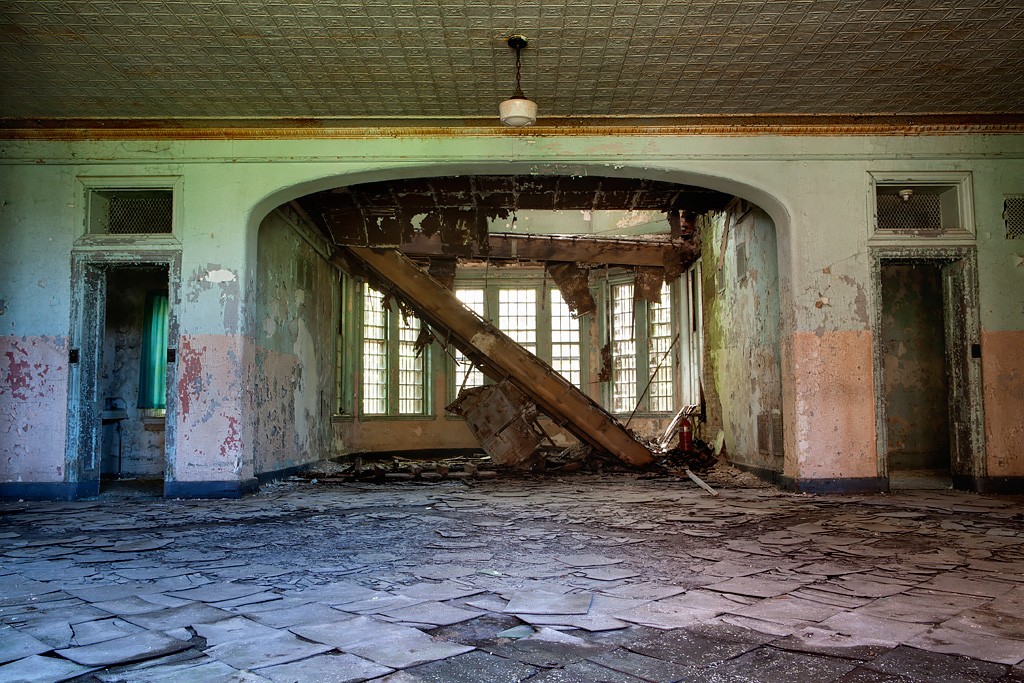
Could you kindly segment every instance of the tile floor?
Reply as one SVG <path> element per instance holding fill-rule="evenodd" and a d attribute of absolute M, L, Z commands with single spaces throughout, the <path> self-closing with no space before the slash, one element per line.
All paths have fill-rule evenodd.
<path fill-rule="evenodd" d="M 743 478 L 710 476 L 721 495 L 712 497 L 685 479 L 587 475 L 560 479 L 537 478 L 353 485 L 288 482 L 267 486 L 260 494 L 232 502 L 168 500 L 123 495 L 70 503 L 0 502 L 0 681 L 275 682 L 504 683 L 667 683 L 673 681 L 1024 682 L 1024 500 L 927 489 L 880 496 L 808 496 L 742 484 Z"/>

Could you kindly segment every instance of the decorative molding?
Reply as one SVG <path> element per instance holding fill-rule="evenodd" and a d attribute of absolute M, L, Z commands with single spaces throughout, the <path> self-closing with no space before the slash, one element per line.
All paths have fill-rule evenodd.
<path fill-rule="evenodd" d="M 722 136 L 848 136 L 855 135 L 890 136 L 981 134 L 985 135 L 1024 134 L 1024 115 L 975 113 L 971 114 L 864 115 L 766 114 L 652 117 L 548 117 L 541 120 L 541 125 L 525 128 L 501 127 L 496 118 L 436 119 L 385 118 L 371 119 L 315 118 L 0 118 L 0 139 L 69 141 L 86 140 L 185 140 L 344 139 L 434 137 L 645 136 L 717 135 Z"/>

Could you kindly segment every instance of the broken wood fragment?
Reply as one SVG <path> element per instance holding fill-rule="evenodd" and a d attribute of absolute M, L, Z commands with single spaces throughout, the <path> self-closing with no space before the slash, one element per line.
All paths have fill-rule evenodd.
<path fill-rule="evenodd" d="M 709 485 L 701 479 L 688 468 L 687 467 L 684 471 L 690 479 L 713 496 L 718 496 L 718 493 Z"/>

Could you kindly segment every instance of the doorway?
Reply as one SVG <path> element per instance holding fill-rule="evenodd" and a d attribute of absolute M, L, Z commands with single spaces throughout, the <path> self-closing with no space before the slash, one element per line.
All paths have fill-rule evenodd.
<path fill-rule="evenodd" d="M 985 475 L 980 432 L 980 369 L 977 364 L 977 319 L 973 251 L 920 249 L 877 255 L 875 282 L 880 303 L 876 320 L 876 379 L 878 411 L 880 471 L 889 477 L 890 488 L 929 488 L 970 487 L 975 477 Z"/>
<path fill-rule="evenodd" d="M 70 475 L 79 482 L 80 495 L 98 494 L 160 496 L 173 468 L 175 393 L 173 387 L 174 344 L 177 334 L 173 295 L 177 280 L 177 257 L 141 261 L 127 260 L 123 255 L 102 257 L 91 254 L 74 262 L 75 279 L 71 390 L 69 396 L 69 419 L 68 462 Z"/>
<path fill-rule="evenodd" d="M 116 489 L 162 493 L 165 467 L 166 372 L 167 368 L 168 294 L 168 268 L 161 266 L 128 266 L 111 268 L 106 271 L 107 291 L 103 329 L 102 362 L 99 375 L 101 410 L 101 492 Z"/>

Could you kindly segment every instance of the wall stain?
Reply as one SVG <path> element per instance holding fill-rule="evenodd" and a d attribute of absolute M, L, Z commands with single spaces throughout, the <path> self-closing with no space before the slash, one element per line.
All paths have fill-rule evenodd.
<path fill-rule="evenodd" d="M 194 349 L 191 342 L 187 337 L 182 337 L 178 347 L 179 383 L 178 391 L 181 419 L 184 424 L 190 415 L 191 401 L 193 397 L 198 399 L 205 387 L 203 375 L 202 359 L 207 349 L 204 345 L 201 349 Z"/>

